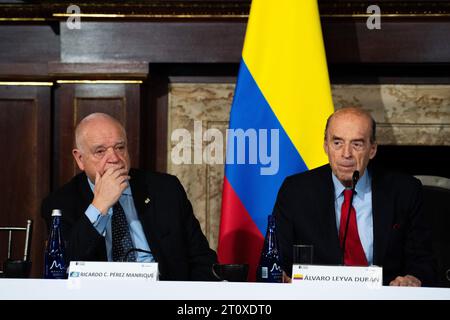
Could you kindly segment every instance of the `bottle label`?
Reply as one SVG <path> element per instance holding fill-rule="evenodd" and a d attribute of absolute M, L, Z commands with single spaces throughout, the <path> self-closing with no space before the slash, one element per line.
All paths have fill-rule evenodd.
<path fill-rule="evenodd" d="M 267 263 L 266 266 L 259 265 L 257 277 L 258 277 L 258 281 L 265 282 L 282 282 L 282 270 L 280 265 L 275 262 L 270 262 L 268 266 L 267 267 Z"/>
<path fill-rule="evenodd" d="M 277 263 L 274 263 L 270 271 L 270 274 L 273 282 L 282 282 L 282 271 L 281 266 L 277 265 Z"/>
<path fill-rule="evenodd" d="M 48 279 L 63 279 L 67 278 L 66 268 L 65 263 L 62 256 L 57 256 L 47 255 L 45 261 L 45 272 L 44 277 Z"/>
<path fill-rule="evenodd" d="M 282 272 L 281 266 L 278 266 L 277 263 L 274 263 L 270 271 L 272 273 Z"/>
<path fill-rule="evenodd" d="M 266 279 L 268 278 L 268 268 L 266 267 L 262 267 L 261 270 L 261 278 Z"/>
<path fill-rule="evenodd" d="M 64 265 L 60 262 L 56 261 L 58 260 L 53 260 L 50 266 L 50 271 L 53 272 L 64 272 L 65 270 Z"/>

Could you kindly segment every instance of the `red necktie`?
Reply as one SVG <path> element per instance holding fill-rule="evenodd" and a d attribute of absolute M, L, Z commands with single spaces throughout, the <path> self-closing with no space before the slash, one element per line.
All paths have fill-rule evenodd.
<path fill-rule="evenodd" d="M 347 234 L 345 242 L 344 265 L 353 266 L 368 266 L 368 264 L 359 236 L 357 225 L 356 216 L 356 212 L 353 205 L 350 210 L 350 218 L 349 218 Z M 347 220 L 352 192 L 352 189 L 344 189 L 344 201 L 342 205 L 341 212 L 339 235 L 340 244 L 342 249 L 343 244 L 344 236 Z"/>

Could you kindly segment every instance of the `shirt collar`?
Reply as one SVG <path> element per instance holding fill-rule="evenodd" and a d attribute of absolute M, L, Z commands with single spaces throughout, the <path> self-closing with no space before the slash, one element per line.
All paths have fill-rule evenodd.
<path fill-rule="evenodd" d="M 371 176 L 367 168 L 366 169 L 363 175 L 358 181 L 356 185 L 355 192 L 356 190 L 356 196 L 362 198 L 364 194 L 370 191 L 371 187 Z M 344 190 L 346 189 L 334 174 L 333 172 L 332 174 L 332 178 L 334 186 L 335 194 L 335 199 L 339 198 L 343 193 Z"/>
<path fill-rule="evenodd" d="M 132 194 L 130 186 L 128 184 L 128 187 L 122 192 L 122 196 L 123 195 L 131 196 Z M 95 185 L 91 182 L 89 178 L 87 178 L 91 191 L 93 192 L 94 190 Z"/>

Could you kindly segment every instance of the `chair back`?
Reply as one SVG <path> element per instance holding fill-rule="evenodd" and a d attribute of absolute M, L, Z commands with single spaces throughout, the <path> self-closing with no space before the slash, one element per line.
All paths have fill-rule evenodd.
<path fill-rule="evenodd" d="M 450 200 L 450 179 L 442 177 L 431 177 L 417 176 L 423 182 L 423 207 L 426 218 L 431 227 L 432 235 L 432 244 L 435 263 L 437 271 L 437 286 L 442 287 L 450 287 Z"/>
<path fill-rule="evenodd" d="M 32 220 L 27 220 L 27 225 L 24 227 L 12 226 L 0 227 L 0 232 L 6 232 L 8 237 L 7 252 L 7 260 L 3 262 L 3 270 L 0 271 L 0 276 L 5 277 L 28 277 L 29 275 L 31 265 L 30 256 L 32 233 Z M 17 232 L 23 232 L 25 237 L 23 253 L 23 259 L 15 260 L 12 259 L 13 239 L 14 239 L 13 234 Z"/>

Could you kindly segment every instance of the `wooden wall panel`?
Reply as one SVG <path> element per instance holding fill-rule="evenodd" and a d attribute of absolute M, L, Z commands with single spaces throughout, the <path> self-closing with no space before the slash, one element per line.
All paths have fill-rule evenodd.
<path fill-rule="evenodd" d="M 124 23 L 106 22 L 84 22 L 81 29 L 76 32 L 68 29 L 64 23 L 61 24 L 61 62 L 70 62 L 129 61 L 147 61 L 153 63 L 236 63 L 240 61 L 246 26 L 246 21 L 224 22 L 128 22 Z M 450 22 L 446 20 L 391 20 L 383 18 L 380 30 L 368 30 L 365 19 L 325 19 L 321 20 L 328 64 L 355 63 L 392 63 L 396 64 L 415 63 L 450 63 L 450 47 L 447 42 L 450 31 Z"/>
<path fill-rule="evenodd" d="M 117 83 L 113 84 L 101 84 L 69 83 L 67 84 L 61 84 L 55 91 L 55 101 L 54 136 L 55 146 L 53 162 L 53 187 L 56 188 L 69 181 L 75 174 L 79 172 L 72 156 L 71 152 L 74 146 L 74 131 L 76 126 L 80 120 L 89 114 L 95 112 L 103 112 L 109 114 L 117 119 L 124 124 L 128 137 L 128 144 L 131 160 L 131 165 L 136 168 L 140 163 L 140 145 L 141 141 L 140 136 L 140 84 L 134 84 Z"/>
<path fill-rule="evenodd" d="M 26 219 L 32 219 L 34 223 L 31 252 L 32 272 L 32 277 L 41 277 L 43 268 L 43 252 L 46 235 L 45 225 L 40 215 L 40 205 L 42 198 L 48 194 L 50 182 L 50 87 L 26 86 L 0 86 L 0 145 L 3 149 L 2 154 L 2 164 L 0 168 L 0 175 L 3 181 L 0 196 L 0 225 L 9 225 L 26 226 Z M 18 235 L 13 258 L 22 260 L 24 243 L 22 235 Z M 0 241 L 1 246 L 0 261 L 4 261 L 6 257 L 6 237 L 2 237 Z"/>
<path fill-rule="evenodd" d="M 209 62 L 213 63 L 240 62 L 246 24 L 246 21 L 233 21 L 231 22 L 192 22 L 188 23 L 176 22 L 128 22 L 124 23 L 106 22 L 83 22 L 81 29 L 75 32 L 67 28 L 66 23 L 61 23 L 61 62 L 70 62 L 128 61 L 147 61 L 157 63 L 164 63 L 171 62 L 182 63 Z"/>
<path fill-rule="evenodd" d="M 322 21 L 323 34 L 328 64 L 339 63 L 350 63 L 354 64 L 369 63 L 373 64 L 378 63 L 400 64 L 417 63 L 450 63 L 450 47 L 449 43 L 450 21 L 446 20 L 424 21 L 417 20 L 409 21 L 394 21 L 387 19 L 381 19 L 381 30 L 369 30 L 366 25 L 366 21 L 336 20 L 331 20 Z"/>
<path fill-rule="evenodd" d="M 56 60 L 59 60 L 60 54 L 60 42 L 58 30 L 47 24 L 36 24 L 32 25 L 0 25 L 0 60 L 2 63 L 21 62 L 44 62 Z"/>

